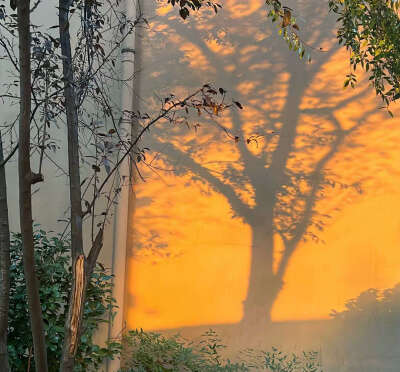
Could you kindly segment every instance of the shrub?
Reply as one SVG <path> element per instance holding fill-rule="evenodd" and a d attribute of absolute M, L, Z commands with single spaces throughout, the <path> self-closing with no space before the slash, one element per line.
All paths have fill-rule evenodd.
<path fill-rule="evenodd" d="M 345 304 L 345 308 L 340 311 L 333 310 L 331 314 L 335 322 L 335 329 L 341 340 L 340 348 L 342 353 L 341 358 L 347 360 L 350 370 L 379 371 L 399 371 L 399 351 L 400 335 L 399 331 L 400 323 L 400 284 L 396 284 L 394 287 L 383 290 L 371 288 L 359 294 L 358 297 L 348 300 Z"/>
<path fill-rule="evenodd" d="M 70 246 L 68 241 L 62 240 L 58 237 L 39 229 L 34 233 L 36 269 L 40 285 L 40 296 L 45 327 L 48 356 L 49 372 L 58 371 L 62 350 L 66 307 L 69 297 L 72 276 L 69 255 Z M 114 357 L 120 350 L 120 344 L 116 342 L 110 342 L 103 348 L 94 342 L 93 337 L 100 324 L 109 321 L 109 315 L 114 306 L 111 277 L 100 263 L 96 268 L 89 283 L 83 318 L 83 332 L 80 346 L 78 350 L 75 371 L 82 371 L 97 370 L 105 359 Z M 10 276 L 11 282 L 10 297 L 8 348 L 11 371 L 27 371 L 29 365 L 30 371 L 34 371 L 33 348 L 22 260 L 22 243 L 20 234 L 13 234 L 11 241 L 11 269 Z"/>
<path fill-rule="evenodd" d="M 284 353 L 275 348 L 271 351 L 261 352 L 249 349 L 242 352 L 239 363 L 233 363 L 229 360 L 224 360 L 220 352 L 224 348 L 215 332 L 208 331 L 198 343 L 188 342 L 177 336 L 167 337 L 157 333 L 138 331 L 130 331 L 124 339 L 124 357 L 125 365 L 121 372 L 167 372 L 171 371 L 178 372 L 239 372 L 264 370 L 274 372 L 322 372 L 319 362 L 319 356 L 317 352 L 304 352 L 299 355 L 292 353 Z"/>
<path fill-rule="evenodd" d="M 270 351 L 259 353 L 259 360 L 258 365 L 264 369 L 275 372 L 322 372 L 322 370 L 319 361 L 319 353 L 313 351 L 305 352 L 305 351 L 300 354 L 282 352 L 275 348 Z"/>
<path fill-rule="evenodd" d="M 122 372 L 162 372 L 175 371 L 184 372 L 212 372 L 223 371 L 230 372 L 249 371 L 243 364 L 233 364 L 228 361 L 222 363 L 219 351 L 223 346 L 218 343 L 215 333 L 211 331 L 206 335 L 208 339 L 207 342 L 203 340 L 196 344 L 189 343 L 178 336 L 167 337 L 157 333 L 135 330 L 128 333 L 125 337 L 123 342 L 124 346 L 124 357 L 125 365 Z"/>

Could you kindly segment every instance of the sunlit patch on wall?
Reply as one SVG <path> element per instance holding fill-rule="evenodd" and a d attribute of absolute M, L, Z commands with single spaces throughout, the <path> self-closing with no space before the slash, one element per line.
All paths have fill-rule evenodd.
<path fill-rule="evenodd" d="M 332 309 L 341 310 L 348 299 L 356 297 L 363 291 L 369 288 L 389 288 L 400 281 L 400 274 L 398 268 L 400 264 L 400 252 L 398 248 L 400 244 L 400 215 L 390 212 L 400 208 L 400 193 L 366 198 L 361 202 L 343 209 L 332 225 L 322 234 L 325 244 L 309 242 L 303 243 L 294 254 L 286 275 L 284 287 L 279 296 L 272 311 L 272 320 L 277 321 L 283 321 L 313 319 L 327 319 Z"/>
<path fill-rule="evenodd" d="M 285 60 L 279 52 L 285 45 L 259 30 L 250 16 L 246 27 L 239 28 L 236 17 L 246 17 L 242 1 L 230 0 L 224 5 L 231 17 L 227 35 L 238 44 L 235 50 L 226 50 L 215 40 L 203 44 L 198 32 L 216 34 L 220 25 L 200 22 L 186 28 L 187 33 L 169 33 L 167 42 L 158 41 L 160 47 L 171 58 L 167 74 L 143 81 L 149 86 L 147 105 L 159 109 L 159 102 L 153 97 L 152 82 L 159 79 L 167 84 L 172 80 L 176 84 L 168 89 L 177 95 L 186 95 L 185 84 L 196 87 L 214 79 L 244 105 L 244 109 L 220 115 L 218 124 L 242 136 L 237 144 L 213 121 L 194 115 L 193 122 L 201 124 L 196 131 L 176 126 L 165 132 L 155 131 L 151 133 L 158 143 L 159 159 L 153 163 L 154 171 L 138 189 L 138 203 L 134 221 L 136 233 L 128 268 L 128 296 L 135 301 L 127 310 L 128 327 L 158 329 L 200 325 L 238 323 L 243 317 L 243 303 L 248 289 L 252 243 L 251 225 L 262 237 L 259 245 L 266 250 L 263 232 L 268 228 L 263 219 L 274 202 L 273 268 L 276 275 L 281 262 L 287 238 L 301 223 L 309 225 L 296 246 L 283 277 L 283 286 L 272 308 L 272 321 L 289 321 L 327 319 L 332 308 L 340 310 L 345 302 L 370 287 L 388 288 L 400 281 L 398 269 L 400 262 L 400 221 L 396 211 L 400 209 L 400 127 L 382 110 L 376 110 L 379 103 L 364 80 L 356 90 L 343 89 L 343 79 L 348 67 L 346 51 L 320 52 L 309 66 L 293 59 Z M 258 22 L 257 14 L 264 1 L 250 1 L 249 13 Z M 156 62 L 150 54 L 145 57 L 159 69 L 165 62 L 161 53 Z M 321 46 L 332 46 L 330 30 Z M 321 29 L 315 29 L 311 39 L 318 42 Z M 244 211 L 239 219 L 234 211 L 238 204 Z M 267 282 L 259 293 L 261 297 L 269 287 Z M 305 211 L 311 215 L 309 220 L 301 214 Z M 281 189 L 272 195 L 277 184 Z M 319 185 L 314 195 L 313 185 Z"/>
<path fill-rule="evenodd" d="M 164 244 L 159 253 L 162 259 L 157 259 L 157 252 L 147 255 L 139 250 L 128 262 L 128 296 L 135 297 L 135 306 L 127 309 L 126 317 L 129 328 L 140 327 L 147 329 L 171 328 L 203 324 L 231 323 L 238 322 L 242 316 L 242 303 L 246 293 L 250 254 L 250 231 L 239 218 L 234 218 L 224 197 L 192 181 L 190 176 L 163 176 L 164 182 L 151 182 L 142 186 L 138 192 L 138 202 L 143 198 L 151 201 L 137 209 L 135 220 L 137 227 L 136 240 L 141 241 L 141 236 L 147 239 L 152 231 L 157 233 L 155 241 Z M 164 253 L 170 252 L 169 256 Z"/>
<path fill-rule="evenodd" d="M 225 6 L 231 14 L 232 19 L 237 19 L 249 16 L 258 11 L 262 7 L 263 3 L 263 1 L 257 0 L 250 0 L 245 3 L 239 0 L 228 0 L 224 3 L 226 4 Z"/>
<path fill-rule="evenodd" d="M 340 149 L 325 165 L 326 172 L 332 182 L 316 205 L 316 212 L 329 217 L 323 230 L 318 232 L 319 243 L 309 239 L 302 242 L 296 250 L 289 264 L 284 280 L 284 286 L 273 307 L 272 316 L 273 321 L 283 321 L 313 319 L 327 319 L 332 309 L 342 309 L 346 301 L 369 288 L 390 288 L 400 281 L 400 274 L 396 268 L 400 263 L 400 254 L 397 248 L 400 243 L 400 215 L 390 212 L 400 207 L 400 195 L 398 187 L 400 183 L 400 173 L 396 164 L 400 164 L 400 149 L 397 144 L 400 137 L 400 129 L 385 111 L 376 111 L 376 101 L 372 91 L 365 95 L 361 86 L 359 99 L 354 101 L 350 98 L 354 91 L 345 91 L 342 96 L 329 96 L 318 105 L 313 97 L 322 97 L 327 88 L 311 84 L 307 94 L 303 99 L 304 112 L 313 112 L 313 116 L 303 115 L 299 125 L 298 134 L 312 133 L 318 126 L 330 136 L 343 136 L 344 140 L 340 142 Z M 311 164 L 327 154 L 330 146 L 329 141 L 313 147 L 313 151 L 309 153 L 302 151 L 294 154 L 293 162 L 296 158 L 304 165 Z M 325 66 L 318 77 L 318 81 L 323 82 L 333 77 L 333 73 L 341 63 L 334 57 L 331 71 Z M 332 104 L 332 99 L 340 115 L 334 110 L 330 111 L 332 116 L 327 116 L 324 108 Z M 307 148 L 305 140 L 300 137 L 297 149 Z M 394 106 L 393 110 L 397 113 L 398 107 Z M 371 107 L 371 113 L 364 108 Z M 313 101 L 313 109 L 308 104 Z M 310 107 L 309 111 L 304 107 Z"/>
<path fill-rule="evenodd" d="M 184 51 L 185 57 L 180 62 L 188 63 L 190 68 L 197 70 L 201 70 L 210 72 L 215 71 L 215 67 L 210 64 L 206 57 L 199 47 L 192 43 L 186 41 L 180 48 L 183 53 Z"/>
<path fill-rule="evenodd" d="M 235 50 L 233 46 L 228 43 L 222 43 L 214 39 L 208 39 L 210 40 L 206 40 L 206 44 L 209 49 L 214 53 L 224 56 L 228 55 L 233 54 Z"/>
<path fill-rule="evenodd" d="M 156 12 L 158 13 L 156 14 L 160 16 L 164 16 L 166 15 L 172 11 L 173 11 L 173 8 L 171 4 L 164 5 L 160 4 L 159 5 Z"/>

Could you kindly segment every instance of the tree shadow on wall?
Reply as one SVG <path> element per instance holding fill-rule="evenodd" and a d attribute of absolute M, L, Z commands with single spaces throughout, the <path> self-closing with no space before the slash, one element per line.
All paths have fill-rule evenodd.
<path fill-rule="evenodd" d="M 311 65 L 307 65 L 286 50 L 286 46 L 273 29 L 258 36 L 258 31 L 270 27 L 261 9 L 237 20 L 237 14 L 219 14 L 224 18 L 222 27 L 219 18 L 204 21 L 193 18 L 185 24 L 178 17 L 155 21 L 154 29 L 160 30 L 144 41 L 143 51 L 151 50 L 151 54 L 143 57 L 143 69 L 156 78 L 146 80 L 146 90 L 142 95 L 151 95 L 161 80 L 166 82 L 166 86 L 184 87 L 189 90 L 205 83 L 204 76 L 230 91 L 245 107 L 244 112 L 235 111 L 221 118 L 229 126 L 231 131 L 243 138 L 255 135 L 255 141 L 221 142 L 221 133 L 218 129 L 210 132 L 209 127 L 217 124 L 203 118 L 195 118 L 208 130 L 206 143 L 199 140 L 206 132 L 201 132 L 194 138 L 187 135 L 187 128 L 174 128 L 167 137 L 164 131 L 153 130 L 148 142 L 151 149 L 163 155 L 163 161 L 173 167 L 176 175 L 189 174 L 226 198 L 234 215 L 250 227 L 252 232 L 251 263 L 249 282 L 242 323 L 255 326 L 269 322 L 272 308 L 284 284 L 284 278 L 291 258 L 304 239 L 317 239 L 320 232 L 329 220 L 329 213 L 321 213 L 317 204 L 332 192 L 357 192 L 359 183 L 345 184 L 329 168 L 329 163 L 341 152 L 358 146 L 353 136 L 375 111 L 375 106 L 364 110 L 352 120 L 340 119 L 338 113 L 365 97 L 367 89 L 360 88 L 356 93 L 343 93 L 341 70 L 328 74 L 325 68 L 337 52 L 333 39 L 334 19 L 326 13 L 326 3 L 314 2 L 297 2 L 293 7 L 300 10 L 305 19 L 309 19 L 307 38 L 312 39 L 313 45 L 331 45 L 326 52 L 318 54 Z M 276 236 L 281 242 L 278 248 Z M 249 3 L 264 3 L 256 0 Z M 207 38 L 203 37 L 206 29 Z"/>
<path fill-rule="evenodd" d="M 349 300 L 345 305 L 345 311 L 333 311 L 332 315 L 335 327 L 336 337 L 336 350 L 340 344 L 343 363 L 342 371 L 357 371 L 374 372 L 379 371 L 390 372 L 399 371 L 400 360 L 400 283 L 392 288 L 384 290 L 370 289 L 361 293 L 357 298 Z"/>

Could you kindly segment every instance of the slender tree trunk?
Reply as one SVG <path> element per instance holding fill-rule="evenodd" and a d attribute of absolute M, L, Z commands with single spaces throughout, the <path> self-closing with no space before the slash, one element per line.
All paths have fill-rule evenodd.
<path fill-rule="evenodd" d="M 32 224 L 32 202 L 31 187 L 33 180 L 33 176 L 30 165 L 30 126 L 31 104 L 31 76 L 30 53 L 30 0 L 18 0 L 18 9 L 19 55 L 20 81 L 20 108 L 19 131 L 19 157 L 18 161 L 19 179 L 19 200 L 20 222 L 23 246 L 23 259 L 28 301 L 34 348 L 34 354 L 36 371 L 45 372 L 48 370 L 44 328 L 39 293 L 39 286 L 35 270 L 33 229 Z"/>
<path fill-rule="evenodd" d="M 249 283 L 246 300 L 244 306 L 244 314 L 242 322 L 248 325 L 260 326 L 260 324 L 268 324 L 270 321 L 272 307 L 278 295 L 282 285 L 277 279 L 274 274 L 273 265 L 273 256 L 274 248 L 272 222 L 272 210 L 270 216 L 264 217 L 254 222 L 252 229 L 252 250 Z"/>
<path fill-rule="evenodd" d="M 79 149 L 78 118 L 76 96 L 72 66 L 72 60 L 71 45 L 69 29 L 69 11 L 71 4 L 71 0 L 59 0 L 59 17 L 60 39 L 61 50 L 63 57 L 63 68 L 64 92 L 67 122 L 68 140 L 68 154 L 70 189 L 71 221 L 71 249 L 73 270 L 72 287 L 66 320 L 63 350 L 60 368 L 61 372 L 73 371 L 75 357 L 80 337 L 85 294 L 87 281 L 86 264 L 83 248 L 82 219 L 81 193 L 80 182 Z"/>
<path fill-rule="evenodd" d="M 0 166 L 0 371 L 9 372 L 7 345 L 8 311 L 9 309 L 9 293 L 10 281 L 9 277 L 10 269 L 10 244 L 9 223 L 8 214 L 7 191 L 5 170 L 5 166 Z M 0 165 L 4 160 L 1 133 L 0 134 Z"/>

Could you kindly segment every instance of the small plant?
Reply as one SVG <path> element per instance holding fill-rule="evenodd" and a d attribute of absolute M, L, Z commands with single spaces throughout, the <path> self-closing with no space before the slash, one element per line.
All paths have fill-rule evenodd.
<path fill-rule="evenodd" d="M 65 311 L 71 288 L 72 273 L 68 255 L 70 248 L 69 243 L 38 228 L 34 233 L 36 268 L 40 284 L 40 296 L 45 326 L 49 371 L 58 371 L 62 351 L 65 316 Z M 77 355 L 75 371 L 98 371 L 105 358 L 112 358 L 120 353 L 120 342 L 108 342 L 104 348 L 94 343 L 93 338 L 94 334 L 101 324 L 109 321 L 109 315 L 115 305 L 112 296 L 112 288 L 111 277 L 103 266 L 99 264 L 93 274 L 88 288 L 83 319 L 84 326 L 79 349 Z M 8 348 L 11 371 L 34 371 L 33 348 L 23 270 L 22 253 L 22 243 L 20 234 L 13 234 L 11 242 L 11 276 Z"/>
<path fill-rule="evenodd" d="M 319 354 L 313 351 L 309 352 L 303 352 L 299 355 L 292 353 L 285 353 L 273 347 L 271 351 L 263 353 L 263 356 L 265 367 L 271 371 L 278 372 L 322 372 L 321 367 L 319 361 Z"/>
<path fill-rule="evenodd" d="M 241 353 L 241 360 L 248 366 L 250 371 L 255 371 L 264 370 L 272 372 L 322 372 L 321 365 L 319 359 L 319 353 L 314 351 L 304 351 L 298 354 L 294 353 L 283 352 L 275 347 L 272 347 L 270 351 L 259 351 L 251 349 L 247 349 Z"/>

